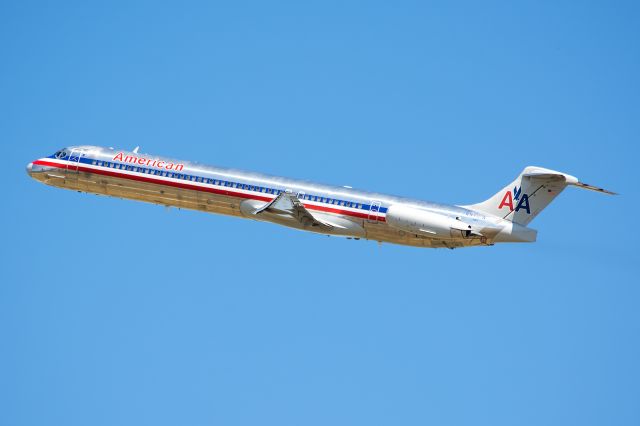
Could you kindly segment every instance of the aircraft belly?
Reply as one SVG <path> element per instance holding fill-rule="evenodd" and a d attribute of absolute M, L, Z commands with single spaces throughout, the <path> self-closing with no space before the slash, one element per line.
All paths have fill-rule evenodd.
<path fill-rule="evenodd" d="M 473 239 L 445 240 L 432 238 L 395 229 L 383 222 L 365 223 L 366 239 L 376 241 L 402 245 L 431 248 L 455 248 L 484 245 L 478 239 Z"/>
<path fill-rule="evenodd" d="M 100 175 L 86 172 L 59 171 L 50 176 L 43 177 L 43 182 L 53 186 L 63 187 L 68 189 L 135 200 L 168 206 L 202 211 L 212 213 L 244 217 L 248 217 L 241 213 L 239 206 L 243 199 L 236 197 L 168 186 L 116 177 Z M 398 230 L 381 221 L 375 222 L 329 213 L 315 213 L 320 217 L 324 216 L 336 218 L 345 222 L 353 223 L 354 227 L 362 231 L 343 229 L 338 229 L 327 231 L 322 231 L 301 227 L 290 221 L 265 217 L 266 221 L 307 231 L 325 234 L 347 236 L 388 243 L 421 247 L 440 248 L 451 248 L 481 245 L 478 240 L 439 240 Z"/>
<path fill-rule="evenodd" d="M 67 179 L 63 185 L 56 184 L 70 189 L 151 203 L 162 205 L 228 215 L 239 216 L 238 199 L 234 197 L 160 185 L 156 184 L 88 173 L 80 173 L 76 179 Z"/>

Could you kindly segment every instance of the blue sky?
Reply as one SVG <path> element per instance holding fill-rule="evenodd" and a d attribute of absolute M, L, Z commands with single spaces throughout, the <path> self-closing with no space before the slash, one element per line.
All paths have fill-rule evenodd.
<path fill-rule="evenodd" d="M 636 425 L 640 423 L 640 324 L 636 234 L 640 52 L 637 2 L 147 2 L 4 2 L 0 7 L 0 135 L 4 156 L 4 226 L 0 274 L 0 425 L 209 425 L 437 424 L 442 425 Z M 623 194 L 615 198 L 570 188 L 530 225 L 540 231 L 537 244 L 458 250 L 429 250 L 318 236 L 272 225 L 54 189 L 27 178 L 24 168 L 27 162 L 73 144 L 107 145 L 205 162 L 450 203 L 470 203 L 487 199 L 529 164 L 557 169 Z"/>

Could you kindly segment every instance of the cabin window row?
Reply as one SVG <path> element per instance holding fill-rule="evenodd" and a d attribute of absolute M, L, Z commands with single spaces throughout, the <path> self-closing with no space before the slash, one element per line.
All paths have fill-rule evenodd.
<path fill-rule="evenodd" d="M 341 206 L 361 209 L 364 206 L 360 203 L 358 203 L 342 200 L 340 200 L 324 197 L 307 194 L 300 194 L 299 197 L 303 200 L 313 201 L 318 202 L 331 204 Z"/>
<path fill-rule="evenodd" d="M 213 185 L 229 187 L 256 192 L 278 195 L 285 191 L 269 188 L 215 179 L 205 178 L 203 177 L 157 170 L 105 161 L 98 161 L 94 160 L 91 164 L 100 166 L 166 177 Z M 347 207 L 362 209 L 364 204 L 308 194 L 299 194 L 298 197 L 303 200 L 311 201 Z"/>

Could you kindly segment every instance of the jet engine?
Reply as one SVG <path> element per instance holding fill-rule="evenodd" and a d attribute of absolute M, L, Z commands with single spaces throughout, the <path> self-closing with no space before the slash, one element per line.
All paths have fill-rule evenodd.
<path fill-rule="evenodd" d="M 477 238 L 484 238 L 482 234 L 473 229 L 472 225 L 462 221 L 458 218 L 422 209 L 399 205 L 391 205 L 387 211 L 386 220 L 389 225 L 397 229 L 415 234 L 444 239 Z"/>

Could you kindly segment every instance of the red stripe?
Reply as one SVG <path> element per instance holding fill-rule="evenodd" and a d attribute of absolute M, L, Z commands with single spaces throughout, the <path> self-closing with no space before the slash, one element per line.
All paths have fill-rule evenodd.
<path fill-rule="evenodd" d="M 130 175 L 108 170 L 104 170 L 89 168 L 78 164 L 77 169 L 80 171 L 118 178 L 123 178 L 143 182 L 168 186 L 172 187 L 235 197 L 246 199 L 250 199 L 268 202 L 273 200 L 273 197 L 267 197 L 258 195 L 241 193 L 213 188 L 204 187 L 180 182 L 167 181 L 151 177 Z M 370 217 L 367 213 L 355 212 L 328 207 L 307 204 L 303 204 L 307 209 L 352 216 L 367 219 Z M 67 165 L 41 160 L 36 160 L 32 164 L 67 169 Z M 378 216 L 378 221 L 386 221 L 384 217 Z M 74 172 L 77 166 L 70 166 Z"/>

